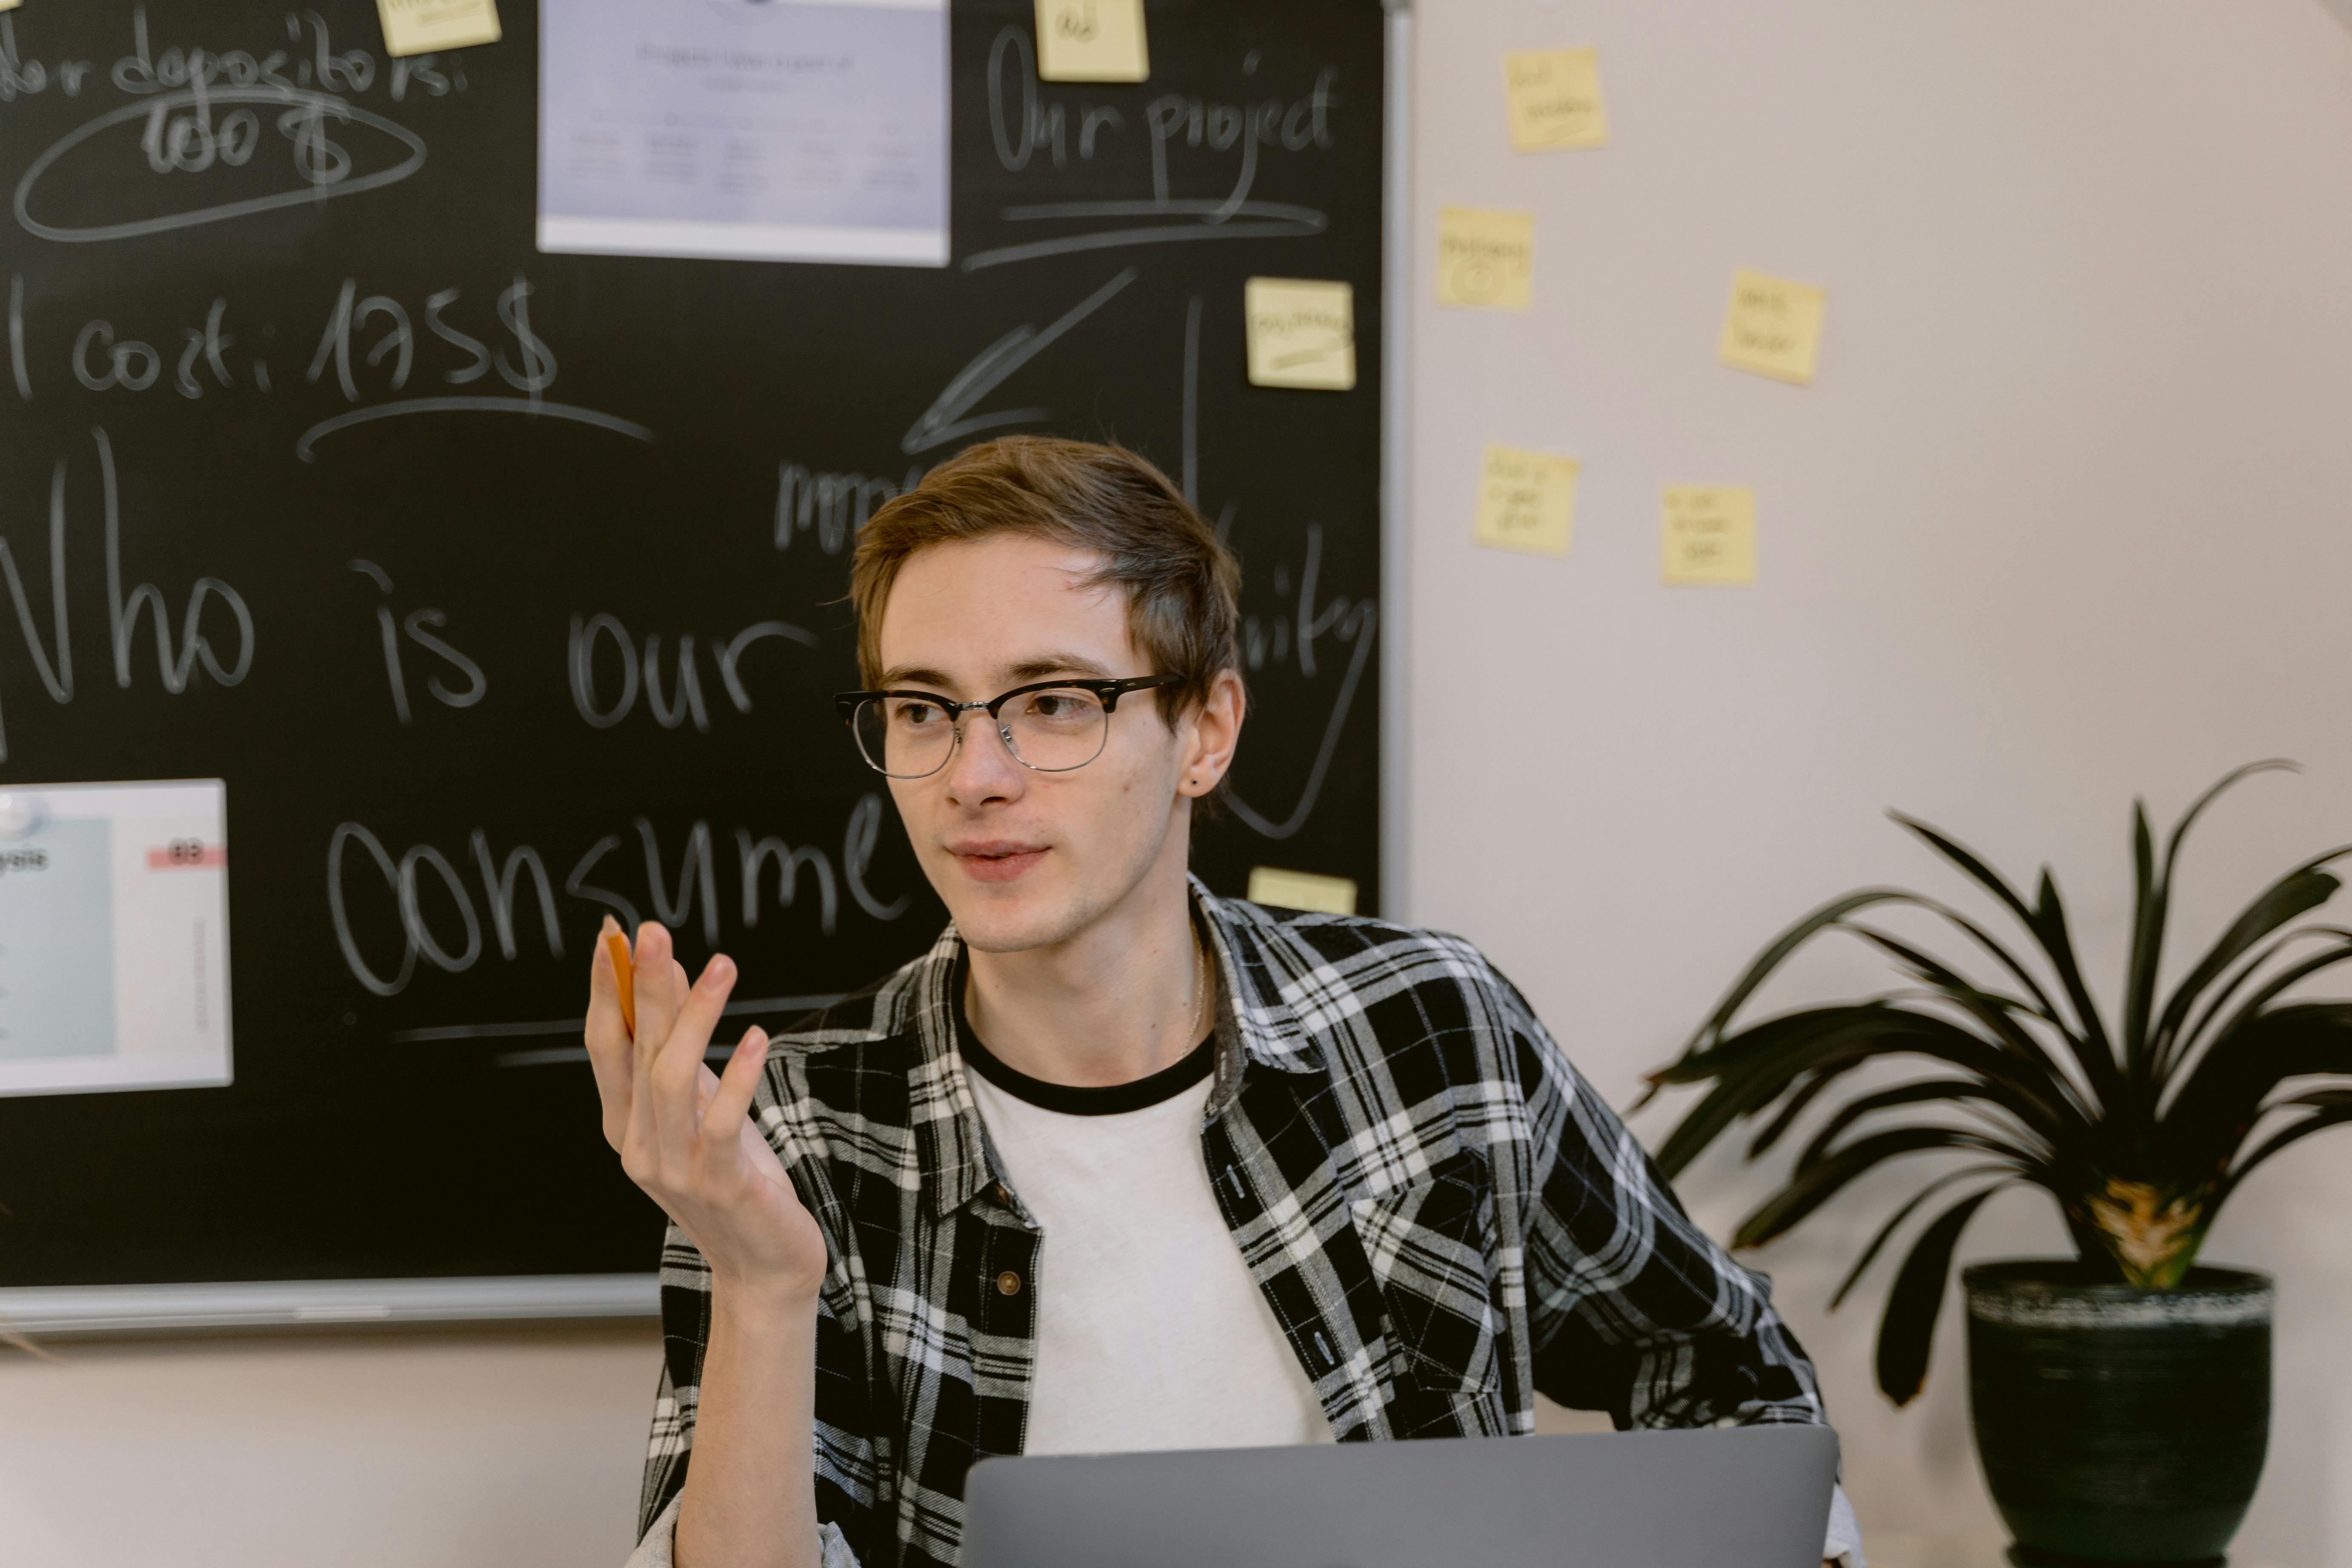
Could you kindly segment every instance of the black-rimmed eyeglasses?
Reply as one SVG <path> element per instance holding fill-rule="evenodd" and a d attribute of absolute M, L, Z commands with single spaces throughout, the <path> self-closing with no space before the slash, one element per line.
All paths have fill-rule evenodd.
<path fill-rule="evenodd" d="M 1178 684 L 1179 675 L 1109 679 L 1066 679 L 1021 686 L 985 701 L 959 702 L 934 693 L 918 690 L 853 691 L 836 695 L 835 705 L 868 764 L 889 778 L 918 779 L 937 773 L 950 759 L 961 734 L 961 718 L 967 712 L 985 710 L 1014 760 L 1035 772 L 1069 772 L 1093 761 L 1105 750 L 1111 716 L 1123 694 Z"/>

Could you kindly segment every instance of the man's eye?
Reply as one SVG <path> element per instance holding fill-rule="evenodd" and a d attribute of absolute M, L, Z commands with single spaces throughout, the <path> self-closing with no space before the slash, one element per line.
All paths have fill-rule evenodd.
<path fill-rule="evenodd" d="M 945 717 L 943 709 L 939 704 L 919 701 L 902 701 L 895 708 L 893 715 L 894 722 L 908 727 L 924 727 L 940 722 Z"/>
<path fill-rule="evenodd" d="M 1030 713 L 1042 721 L 1067 723 L 1087 721 L 1099 715 L 1100 703 L 1090 692 L 1074 689 L 1040 692 L 1030 699 Z"/>

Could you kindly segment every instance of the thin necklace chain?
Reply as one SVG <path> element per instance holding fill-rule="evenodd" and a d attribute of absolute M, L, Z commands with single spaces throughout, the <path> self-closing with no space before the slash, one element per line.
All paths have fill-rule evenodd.
<path fill-rule="evenodd" d="M 1195 971 L 1191 1026 L 1186 1037 L 1186 1047 L 1188 1051 L 1197 1043 L 1209 1013 L 1213 986 L 1210 977 L 1210 964 L 1197 927 L 1188 916 L 1188 930 L 1191 935 Z"/>

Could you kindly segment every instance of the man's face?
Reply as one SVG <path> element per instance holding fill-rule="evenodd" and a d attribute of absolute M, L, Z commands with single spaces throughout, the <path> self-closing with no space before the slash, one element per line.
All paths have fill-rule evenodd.
<path fill-rule="evenodd" d="M 1038 773 L 1016 761 L 982 711 L 962 716 L 961 741 L 941 770 L 922 779 L 892 779 L 892 792 L 919 860 L 968 942 L 982 952 L 1007 952 L 1059 944 L 1094 924 L 1146 885 L 1183 876 L 1190 796 L 1213 785 L 1226 759 L 1221 752 L 1203 758 L 1198 714 L 1170 731 L 1157 690 L 1126 694 L 1110 716 L 1106 747 L 1090 763 L 1066 773 Z M 1157 674 L 1130 639 L 1125 591 L 1087 583 L 1103 564 L 1098 555 L 1025 535 L 1004 534 L 921 549 L 901 565 L 885 605 L 878 641 L 883 689 L 927 690 L 959 701 L 985 700 L 1013 688 L 1058 678 L 1116 679 Z"/>

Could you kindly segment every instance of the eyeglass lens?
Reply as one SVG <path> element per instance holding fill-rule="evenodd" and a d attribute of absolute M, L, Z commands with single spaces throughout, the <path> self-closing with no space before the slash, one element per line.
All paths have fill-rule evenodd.
<path fill-rule="evenodd" d="M 1109 716 L 1095 693 L 1082 689 L 1049 689 L 1015 695 L 998 710 L 997 724 L 1015 758 L 1031 769 L 1043 772 L 1068 771 L 1084 765 L 1098 756 L 1106 744 Z M 942 703 L 907 695 L 867 700 L 856 710 L 852 729 L 866 762 L 887 775 L 901 778 L 925 777 L 945 765 L 956 742 L 957 721 Z M 984 711 L 970 715 L 977 722 L 985 722 Z"/>

